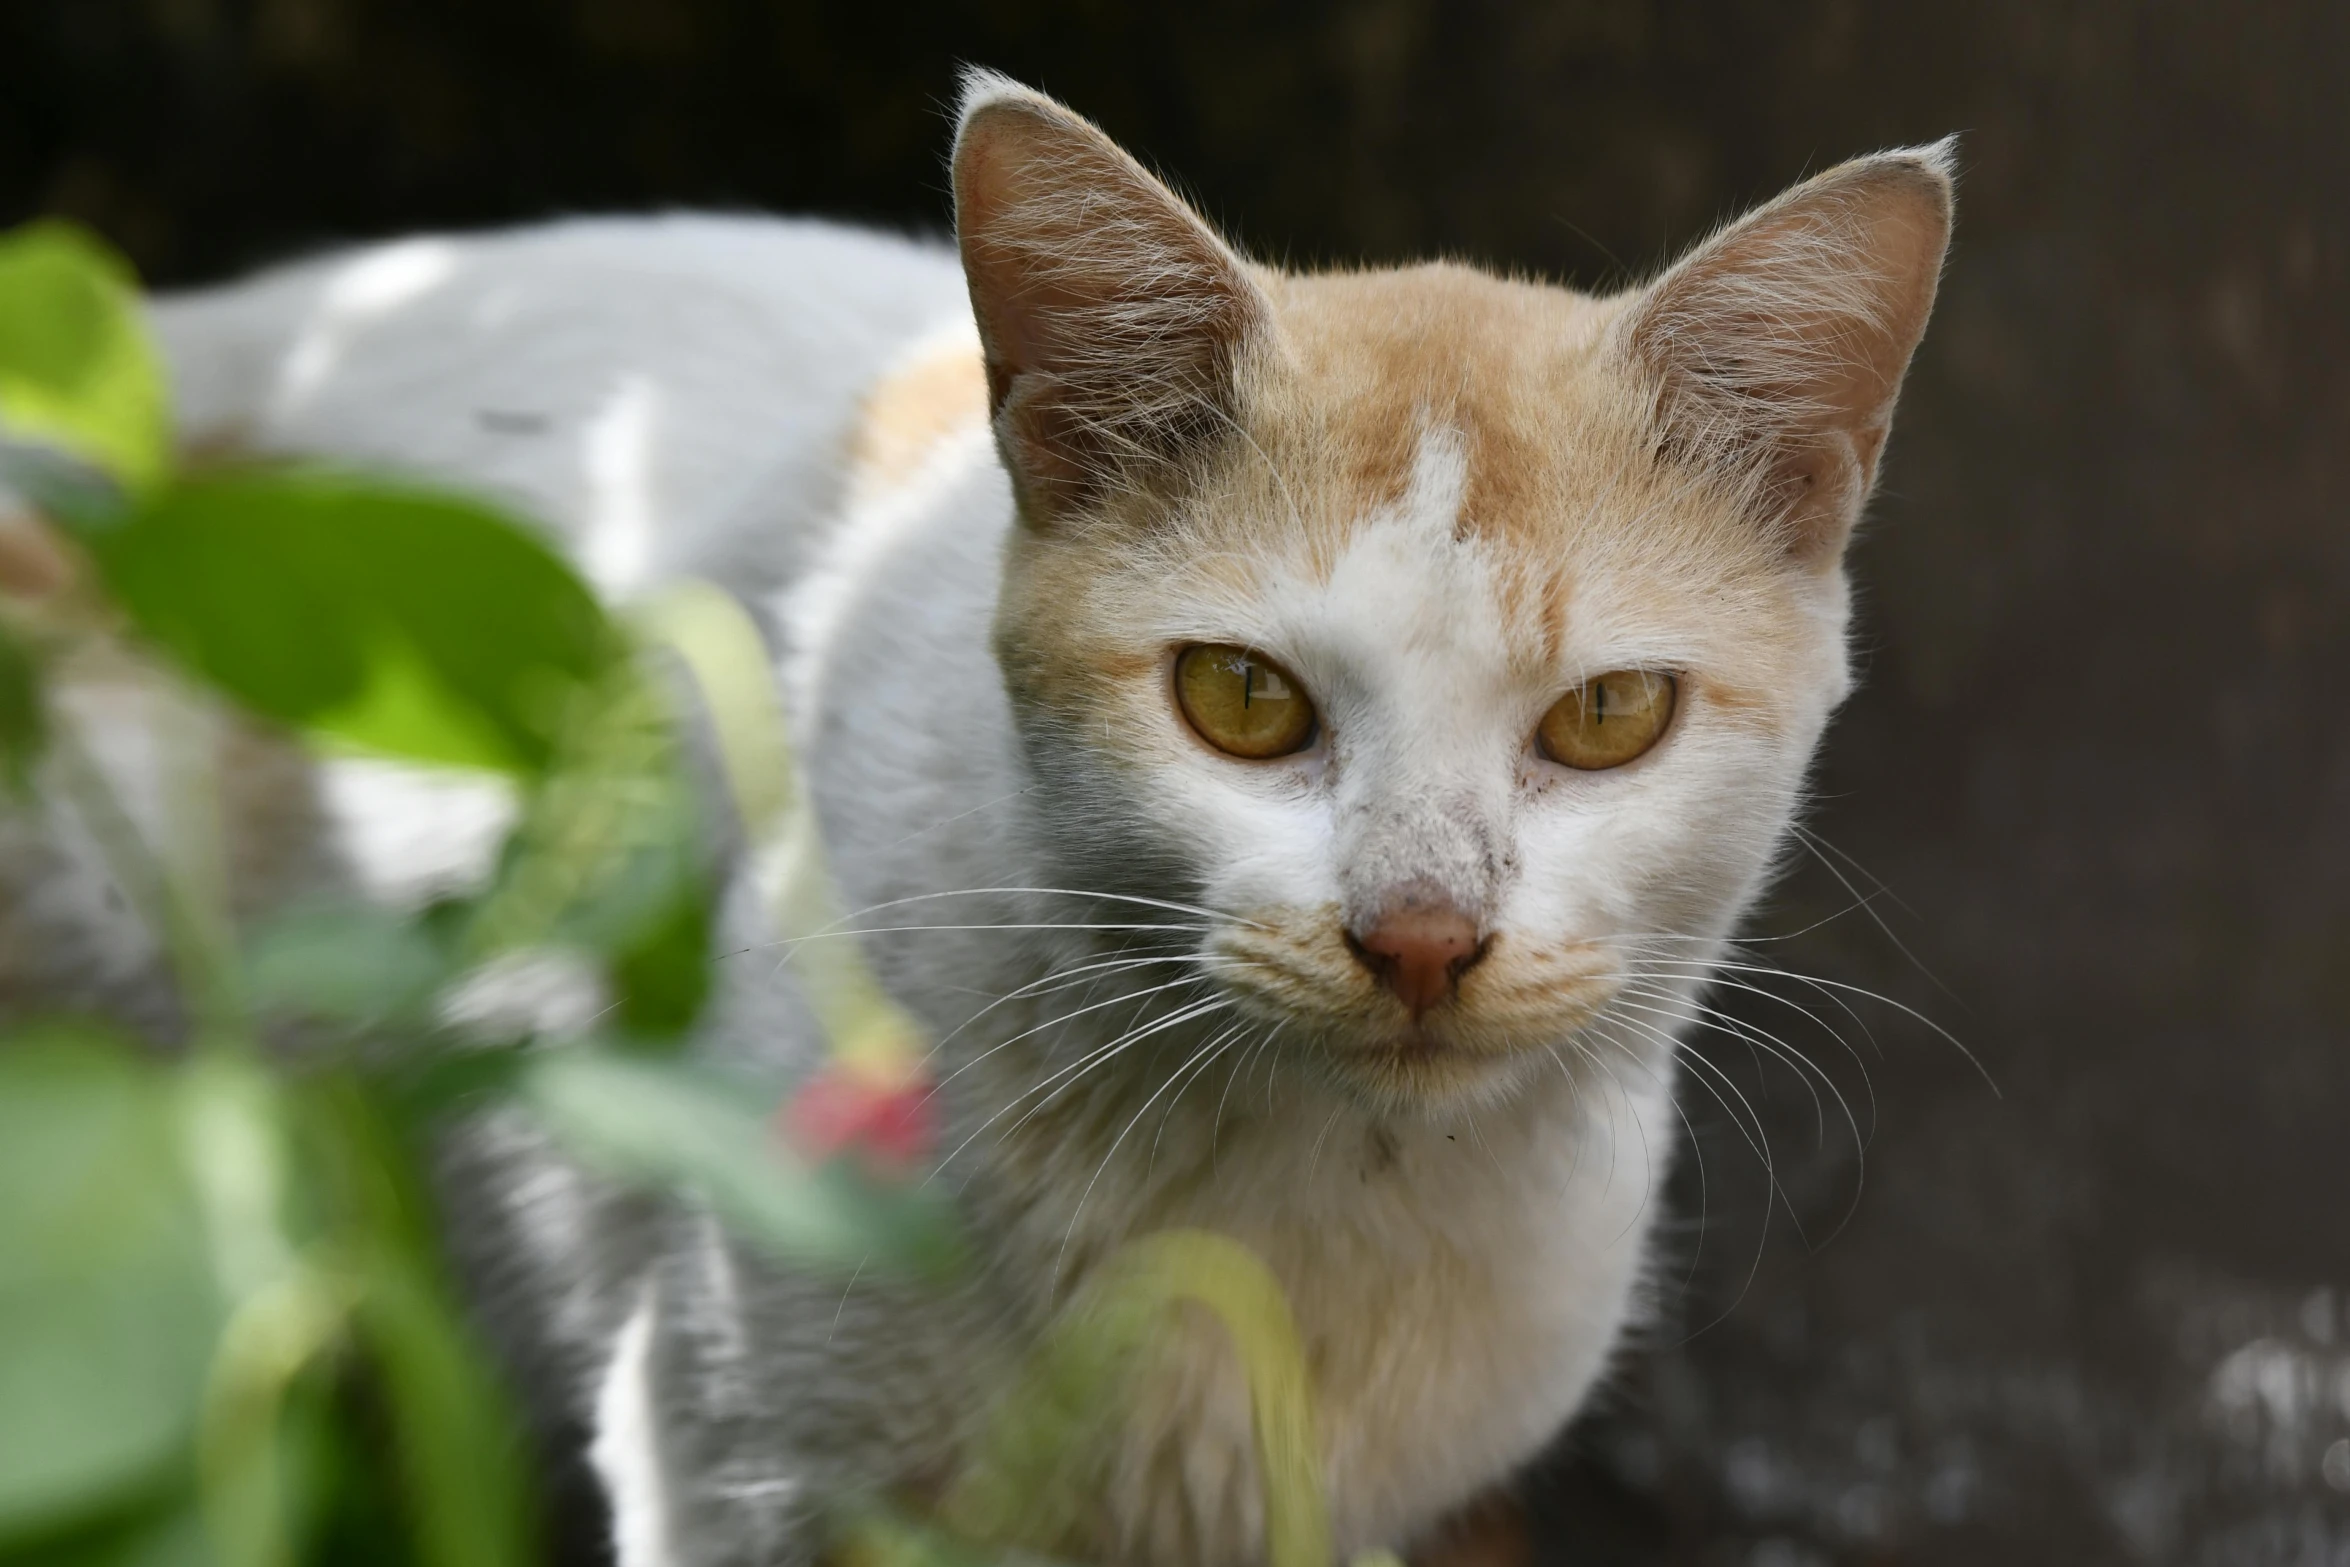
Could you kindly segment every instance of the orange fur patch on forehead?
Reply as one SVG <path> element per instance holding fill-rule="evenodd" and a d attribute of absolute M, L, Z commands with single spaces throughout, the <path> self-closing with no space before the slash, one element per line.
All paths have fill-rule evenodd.
<path fill-rule="evenodd" d="M 1292 456 L 1303 442 L 1339 459 L 1338 466 L 1357 506 L 1392 504 L 1404 494 L 1425 438 L 1433 430 L 1455 431 L 1464 449 L 1467 482 L 1458 522 L 1464 534 L 1505 535 L 1537 520 L 1560 457 L 1592 419 L 1594 397 L 1599 339 L 1612 307 L 1564 289 L 1491 277 L 1460 265 L 1435 264 L 1399 270 L 1282 279 L 1273 289 L 1282 335 L 1283 375 L 1261 379 L 1248 412 Z"/>
<path fill-rule="evenodd" d="M 1477 564 L 1449 590 L 1483 584 L 1449 612 L 1490 621 L 1512 684 L 1532 693 L 1624 663 L 1731 671 L 1761 689 L 1801 686 L 1839 656 L 1800 603 L 1807 592 L 1774 539 L 1703 475 L 1660 454 L 1652 383 L 1608 347 L 1625 302 L 1443 265 L 1308 277 L 1258 273 L 1272 325 L 1242 367 L 1231 436 L 1188 466 L 1102 499 L 1088 522 L 1021 530 L 1010 559 L 997 643 L 1018 688 L 1051 704 L 1093 709 L 1112 698 L 1104 662 L 1165 624 L 1170 603 L 1218 619 L 1218 605 L 1239 606 L 1236 637 L 1257 617 L 1245 605 L 1285 580 L 1332 583 L 1350 554 L 1399 521 L 1413 540 L 1402 557 L 1437 562 L 1455 548 Z M 1767 704 L 1730 703 L 1751 719 Z"/>
<path fill-rule="evenodd" d="M 1250 366 L 1237 407 L 1245 440 L 1231 443 L 1216 478 L 1184 515 L 1195 553 L 1302 554 L 1311 575 L 1324 578 L 1366 527 L 1403 509 L 1451 508 L 1452 516 L 1419 518 L 1479 552 L 1491 570 L 1496 604 L 1526 665 L 1554 669 L 1570 641 L 1570 621 L 1610 585 L 1639 584 L 1662 602 L 1717 599 L 1724 582 L 1764 588 L 1781 575 L 1775 543 L 1704 477 L 1659 455 L 1653 385 L 1608 345 L 1625 302 L 1440 264 L 1389 271 L 1264 279 L 1278 334 Z"/>
<path fill-rule="evenodd" d="M 912 477 L 943 442 L 987 419 L 986 374 L 976 340 L 949 340 L 924 348 L 875 383 L 861 405 L 847 444 L 846 490 L 851 504 L 865 504 Z"/>

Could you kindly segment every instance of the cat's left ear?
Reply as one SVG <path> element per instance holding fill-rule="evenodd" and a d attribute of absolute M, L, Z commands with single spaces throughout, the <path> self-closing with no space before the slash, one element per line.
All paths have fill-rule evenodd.
<path fill-rule="evenodd" d="M 1900 385 L 1930 314 L 1951 229 L 1953 138 L 1934 145 L 1862 158 L 1827 171 L 1725 229 L 1685 258 L 1639 296 L 1615 327 L 1615 344 L 1652 390 L 1661 448 L 1725 478 L 1799 561 L 1833 565 L 1873 485 Z"/>
<path fill-rule="evenodd" d="M 1239 365 L 1250 343 L 1269 328 L 1270 306 L 1239 259 L 1185 203 L 1093 125 L 1058 103 L 990 72 L 968 76 L 953 159 L 957 236 L 985 357 L 990 409 L 1001 449 L 1031 523 L 1058 521 L 1150 466 L 1174 461 L 1230 428 Z"/>

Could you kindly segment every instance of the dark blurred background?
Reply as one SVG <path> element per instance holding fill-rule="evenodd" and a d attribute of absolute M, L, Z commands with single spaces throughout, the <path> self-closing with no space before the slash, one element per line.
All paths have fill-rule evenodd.
<path fill-rule="evenodd" d="M 1827 750 L 1811 852 L 1763 915 L 1756 959 L 1884 993 L 1957 1035 L 1999 1091 L 1933 1030 L 1890 1008 L 1777 980 L 1729 1009 L 1805 1050 L 1859 1109 L 1868 1143 L 1814 1129 L 1808 1091 L 1731 1040 L 1702 1047 L 1769 1130 L 1777 1188 L 1708 1086 L 1684 1094 L 1700 1152 L 1676 1181 L 1659 1325 L 1627 1360 L 1616 1390 L 1531 1480 L 1544 1560 L 1577 1563 L 2350 1563 L 2350 516 L 2350 5 L 1994 0 L 1963 6 L 1740 0 L 1371 0 L 1357 5 L 806 5 L 777 0 L 0 0 L 0 223 L 52 211 L 90 222 L 168 285 L 348 238 L 591 210 L 681 206 L 813 210 L 943 230 L 945 113 L 957 61 L 992 63 L 1063 96 L 1192 189 L 1260 255 L 1302 263 L 1453 254 L 1601 288 L 1653 267 L 1737 208 L 1851 152 L 1963 132 L 1960 229 L 1939 315 L 1912 377 L 1876 518 L 1857 554 L 1866 683 Z"/>

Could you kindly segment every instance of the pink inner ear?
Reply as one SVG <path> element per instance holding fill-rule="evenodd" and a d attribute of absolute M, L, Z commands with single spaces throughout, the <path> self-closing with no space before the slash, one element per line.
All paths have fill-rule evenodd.
<path fill-rule="evenodd" d="M 1020 94 L 977 102 L 966 114 L 955 157 L 958 235 L 986 358 L 990 396 L 1005 457 L 1022 492 L 1023 511 L 1038 522 L 1076 508 L 1139 463 L 1169 460 L 1230 409 L 1234 365 L 1265 304 L 1239 262 L 1191 210 L 1097 130 L 1047 99 Z"/>
<path fill-rule="evenodd" d="M 1930 313 L 1949 229 L 1949 186 L 1935 155 L 1888 155 L 1832 170 L 1725 231 L 1668 273 L 1628 317 L 1628 351 L 1658 382 L 1660 423 L 1670 447 L 1752 488 L 1755 508 L 1785 530 L 1797 554 L 1833 558 L 1871 488 L 1902 378 Z"/>
<path fill-rule="evenodd" d="M 998 113 L 967 126 L 957 146 L 955 173 L 957 233 L 985 347 L 991 408 L 1000 408 L 1010 375 L 1038 368 L 1044 358 L 1038 330 L 1040 309 L 1052 309 L 1037 296 L 1049 284 L 1009 238 L 1020 224 L 1018 185 L 1022 147 L 1004 145 L 1011 128 Z"/>

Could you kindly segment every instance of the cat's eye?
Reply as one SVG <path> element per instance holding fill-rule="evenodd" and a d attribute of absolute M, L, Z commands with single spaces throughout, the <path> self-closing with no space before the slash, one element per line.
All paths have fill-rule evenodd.
<path fill-rule="evenodd" d="M 1537 748 L 1550 760 L 1579 770 L 1601 770 L 1626 764 L 1649 750 L 1664 733 L 1674 710 L 1678 686 L 1671 675 L 1646 671 L 1613 671 L 1590 679 L 1561 698 L 1544 716 L 1537 729 Z"/>
<path fill-rule="evenodd" d="M 1301 750 L 1315 738 L 1316 718 L 1314 707 L 1293 675 L 1255 653 L 1230 645 L 1197 645 L 1184 650 L 1177 659 L 1174 678 L 1177 698 L 1185 718 L 1202 738 L 1222 752 L 1248 759 L 1269 759 Z"/>

